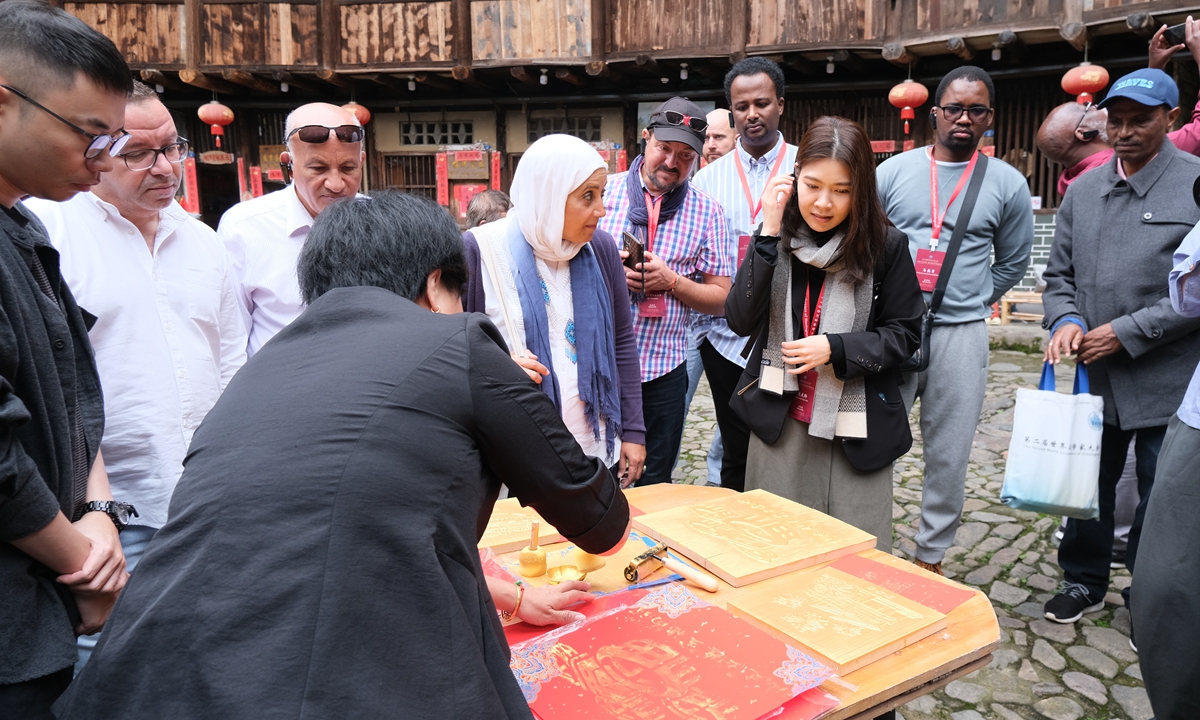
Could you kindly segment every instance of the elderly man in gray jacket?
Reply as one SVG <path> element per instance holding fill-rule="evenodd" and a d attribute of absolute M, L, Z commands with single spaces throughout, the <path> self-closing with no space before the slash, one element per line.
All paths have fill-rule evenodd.
<path fill-rule="evenodd" d="M 1193 198 L 1193 185 L 1200 176 L 1200 159 L 1177 150 L 1165 134 L 1178 115 L 1178 88 L 1168 75 L 1157 69 L 1138 70 L 1118 80 L 1101 105 L 1108 109 L 1107 130 L 1116 152 L 1113 159 L 1072 183 L 1059 210 L 1051 256 L 1045 274 L 1045 324 L 1053 332 L 1045 356 L 1052 363 L 1073 352 L 1089 369 L 1092 391 L 1105 399 L 1100 468 L 1100 517 L 1092 521 L 1070 520 L 1058 551 L 1065 578 L 1059 593 L 1044 605 L 1047 619 L 1072 624 L 1085 613 L 1102 609 L 1109 582 L 1115 488 L 1121 474 L 1130 440 L 1135 438 L 1136 468 L 1141 499 L 1129 537 L 1126 564 L 1133 572 L 1144 517 L 1168 420 L 1180 405 L 1200 351 L 1200 319 L 1183 318 L 1172 308 L 1167 281 L 1174 250 L 1200 218 L 1200 210 Z"/>

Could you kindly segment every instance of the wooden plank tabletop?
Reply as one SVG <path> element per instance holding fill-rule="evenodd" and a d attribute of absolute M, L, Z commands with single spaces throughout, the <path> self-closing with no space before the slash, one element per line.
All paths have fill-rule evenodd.
<path fill-rule="evenodd" d="M 873 717 L 944 685 L 954 679 L 987 665 L 992 651 L 1000 642 L 999 626 L 990 602 L 982 592 L 934 575 L 892 555 L 872 549 L 859 552 L 860 556 L 957 588 L 971 590 L 972 597 L 946 615 L 947 628 L 844 676 L 842 680 L 855 689 L 828 682 L 822 688 L 837 697 L 841 704 L 828 718 L 832 720 L 856 720 Z M 722 497 L 734 491 L 721 488 L 685 485 L 662 484 L 626 490 L 630 505 L 646 513 Z M 615 556 L 607 558 L 607 565 L 587 577 L 596 591 L 618 589 L 626 584 L 621 572 L 631 557 L 645 549 L 629 543 Z M 698 597 L 721 607 L 755 587 L 735 588 L 720 580 L 718 591 L 713 594 L 688 586 Z M 565 563 L 562 559 L 569 542 L 546 546 L 549 566 Z M 499 555 L 501 563 L 515 562 L 516 552 Z M 798 575 L 826 567 L 826 563 L 792 573 Z M 545 576 L 526 580 L 535 586 L 547 583 Z M 666 573 L 660 570 L 653 578 Z"/>

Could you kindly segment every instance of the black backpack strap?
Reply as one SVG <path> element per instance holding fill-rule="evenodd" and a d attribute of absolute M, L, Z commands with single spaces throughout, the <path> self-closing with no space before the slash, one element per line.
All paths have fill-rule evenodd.
<path fill-rule="evenodd" d="M 988 156 L 980 152 L 960 210 L 956 218 L 954 229 L 929 307 L 929 315 L 936 315 L 944 296 L 950 275 L 957 257 L 979 194 L 987 168 Z"/>

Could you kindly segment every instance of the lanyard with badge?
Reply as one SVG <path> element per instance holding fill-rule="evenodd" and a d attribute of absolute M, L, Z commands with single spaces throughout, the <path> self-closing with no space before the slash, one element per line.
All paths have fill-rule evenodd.
<path fill-rule="evenodd" d="M 938 250 L 939 239 L 946 215 L 950 207 L 966 184 L 975 167 L 979 154 L 975 152 L 954 189 L 944 210 L 939 214 L 939 196 L 937 174 L 937 163 L 930 152 L 931 167 L 930 172 L 930 188 L 932 225 L 929 249 L 918 249 L 914 265 L 920 288 L 924 292 L 933 292 L 945 259 L 946 252 Z"/>
<path fill-rule="evenodd" d="M 646 251 L 653 253 L 663 195 L 656 199 L 644 190 L 644 197 L 648 214 Z M 646 294 L 645 299 L 638 304 L 638 314 L 640 318 L 662 318 L 666 316 L 666 308 L 665 293 Z M 643 271 L 643 286 L 644 284 L 644 269 Z"/>
<path fill-rule="evenodd" d="M 817 370 L 813 369 L 800 376 L 798 380 L 799 390 L 789 409 L 789 416 L 801 422 L 810 423 L 812 419 L 817 383 L 819 375 Z M 816 335 L 819 329 L 825 286 L 823 282 L 811 317 L 809 315 L 811 283 L 806 286 L 804 306 L 802 312 L 802 324 L 804 331 L 804 337 L 812 337 Z"/>
<path fill-rule="evenodd" d="M 741 158 L 739 153 L 736 164 L 742 187 L 750 213 L 749 226 L 754 228 L 756 219 L 761 211 L 762 203 L 761 197 L 758 198 L 757 205 L 751 192 L 746 174 L 742 166 Z M 737 266 L 740 267 L 750 246 L 752 239 L 750 235 L 740 235 L 738 240 Z M 767 178 L 767 183 L 777 174 L 787 153 L 787 148 L 786 144 L 781 147 L 777 158 Z"/>

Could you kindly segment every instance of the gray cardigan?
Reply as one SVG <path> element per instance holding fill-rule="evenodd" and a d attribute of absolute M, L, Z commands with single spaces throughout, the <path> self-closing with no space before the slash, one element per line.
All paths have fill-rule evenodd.
<path fill-rule="evenodd" d="M 1055 237 L 1044 278 L 1047 286 L 1043 296 L 1045 315 L 1043 326 L 1049 329 L 1065 317 L 1080 317 L 1091 329 L 1110 322 L 1124 349 L 1089 365 L 1092 392 L 1105 398 L 1105 422 L 1127 430 L 1165 425 L 1180 405 L 1200 351 L 1200 319 L 1183 318 L 1171 306 L 1167 280 L 1174 250 L 1200 219 L 1200 209 L 1193 198 L 1193 185 L 1200 176 L 1200 159 L 1179 150 L 1167 139 L 1159 154 L 1126 182 L 1116 172 L 1116 158 L 1080 177 L 1070 186 L 1057 215 Z"/>

